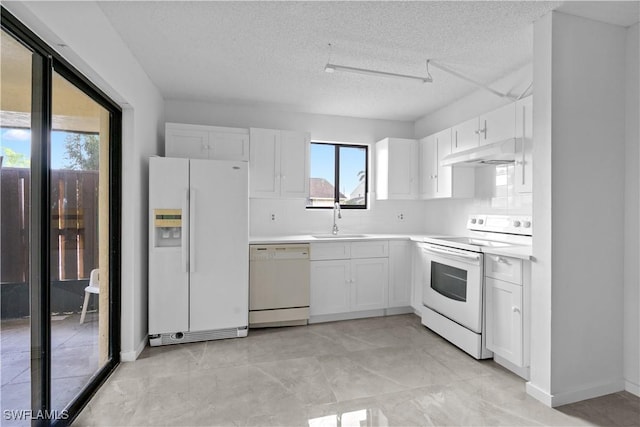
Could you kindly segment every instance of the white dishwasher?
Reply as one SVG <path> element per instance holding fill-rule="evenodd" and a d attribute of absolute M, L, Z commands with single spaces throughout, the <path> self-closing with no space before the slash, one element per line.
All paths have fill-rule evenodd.
<path fill-rule="evenodd" d="M 309 318 L 310 284 L 309 244 L 297 244 L 275 245 L 250 245 L 250 260 L 249 327 L 265 327 L 303 325 L 307 324 Z"/>

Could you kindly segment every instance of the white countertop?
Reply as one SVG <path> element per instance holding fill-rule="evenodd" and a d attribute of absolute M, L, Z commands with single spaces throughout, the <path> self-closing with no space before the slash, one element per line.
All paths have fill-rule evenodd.
<path fill-rule="evenodd" d="M 354 237 L 316 237 L 308 234 L 304 235 L 264 236 L 252 236 L 248 239 L 250 244 L 271 244 L 304 243 L 354 241 L 379 240 L 409 240 L 419 242 L 423 242 L 426 237 L 434 237 L 433 233 L 428 235 L 423 233 L 407 234 L 398 234 L 355 233 Z M 483 253 L 512 257 L 527 260 L 533 260 L 532 251 L 531 246 L 514 245 L 506 247 L 481 247 Z M 348 236 L 352 233 L 346 233 L 343 235 Z"/>
<path fill-rule="evenodd" d="M 249 241 L 250 244 L 273 244 L 296 243 L 334 242 L 347 241 L 385 240 L 413 240 L 414 235 L 400 234 L 387 234 L 365 233 L 344 233 L 344 237 L 314 237 L 314 235 L 296 235 L 274 236 L 250 236 Z M 329 233 L 321 233 L 318 235 L 327 234 Z"/>

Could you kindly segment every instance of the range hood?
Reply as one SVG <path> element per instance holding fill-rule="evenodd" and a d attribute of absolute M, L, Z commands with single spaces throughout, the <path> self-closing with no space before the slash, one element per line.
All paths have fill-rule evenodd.
<path fill-rule="evenodd" d="M 441 161 L 441 166 L 450 166 L 454 165 L 474 167 L 482 166 L 506 164 L 515 162 L 516 144 L 516 138 L 509 138 L 509 139 L 486 145 L 476 147 L 466 150 L 450 154 L 444 157 Z"/>

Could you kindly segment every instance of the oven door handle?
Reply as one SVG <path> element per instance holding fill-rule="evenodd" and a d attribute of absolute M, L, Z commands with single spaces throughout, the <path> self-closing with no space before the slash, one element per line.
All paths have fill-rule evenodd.
<path fill-rule="evenodd" d="M 480 255 L 475 253 L 471 254 L 462 253 L 449 251 L 442 249 L 437 249 L 432 246 L 428 246 L 424 248 L 424 249 L 430 252 L 444 255 L 452 257 L 456 257 L 465 259 L 470 260 L 478 261 L 480 259 Z"/>

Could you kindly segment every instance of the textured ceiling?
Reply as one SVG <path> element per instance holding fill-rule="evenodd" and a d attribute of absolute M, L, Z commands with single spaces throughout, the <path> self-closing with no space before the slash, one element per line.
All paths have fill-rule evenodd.
<path fill-rule="evenodd" d="M 476 80 L 488 83 L 530 63 L 532 55 L 532 22 L 550 10 L 560 6 L 560 2 L 209 2 L 110 2 L 100 2 L 101 8 L 165 98 L 262 106 L 305 112 L 346 116 L 403 120 L 414 120 L 470 93 L 475 87 L 437 69 L 430 69 L 435 81 L 431 84 L 346 73 L 324 73 L 324 66 L 329 60 L 337 64 L 405 74 L 425 75 L 425 59 L 431 58 Z"/>

